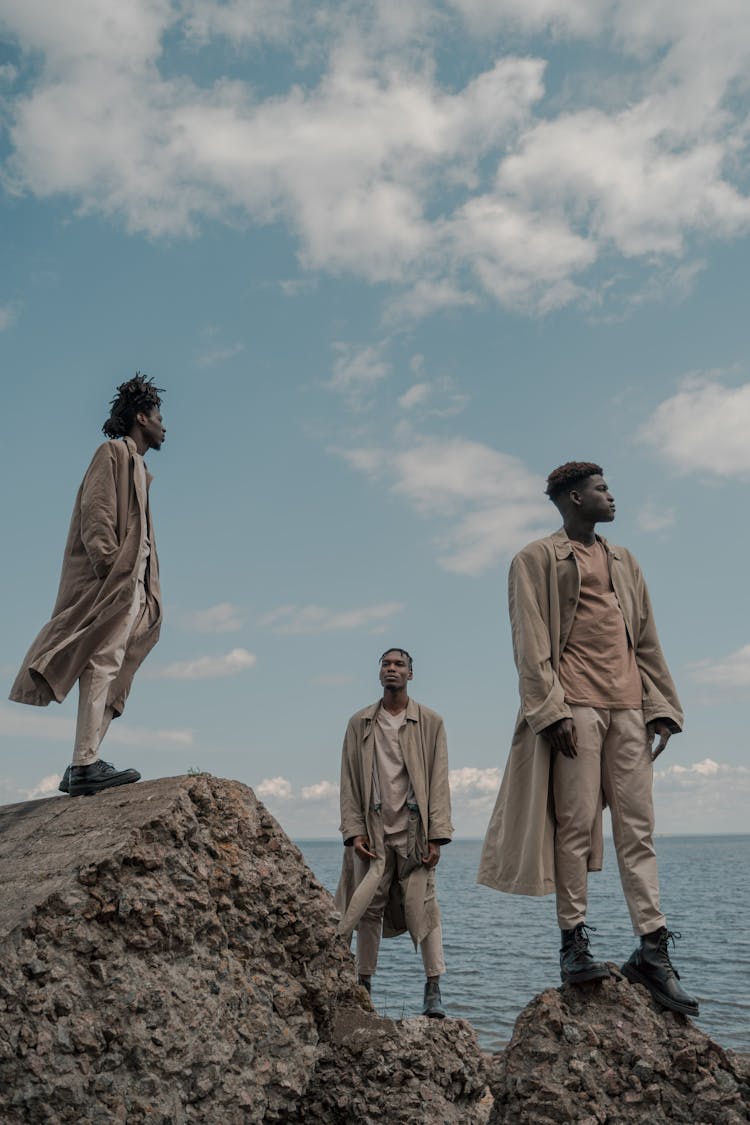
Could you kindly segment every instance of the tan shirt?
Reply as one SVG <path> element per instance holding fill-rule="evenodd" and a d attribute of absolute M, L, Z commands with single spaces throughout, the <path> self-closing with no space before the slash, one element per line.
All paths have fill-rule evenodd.
<path fill-rule="evenodd" d="M 641 708 L 643 688 L 633 649 L 629 644 L 624 618 L 612 586 L 606 549 L 597 539 L 591 547 L 571 540 L 581 578 L 579 600 L 572 626 L 560 660 L 559 675 L 567 703 L 611 709 Z"/>
<path fill-rule="evenodd" d="M 409 779 L 397 733 L 406 721 L 406 709 L 393 716 L 381 706 L 378 711 L 374 725 L 374 740 L 375 762 L 379 780 L 383 830 L 386 835 L 405 832 L 408 825 L 409 812 L 406 804 L 409 787 Z"/>

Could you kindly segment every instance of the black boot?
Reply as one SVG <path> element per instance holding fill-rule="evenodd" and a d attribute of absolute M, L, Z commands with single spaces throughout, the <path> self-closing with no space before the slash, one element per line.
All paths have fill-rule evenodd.
<path fill-rule="evenodd" d="M 83 795 L 92 795 L 106 788 L 137 782 L 141 776 L 139 772 L 133 769 L 118 770 L 112 765 L 101 760 L 97 760 L 88 766 L 71 766 L 69 777 L 69 792 L 72 797 Z"/>
<path fill-rule="evenodd" d="M 367 976 L 358 975 L 358 984 L 366 990 L 369 995 L 371 995 L 371 978 Z"/>
<path fill-rule="evenodd" d="M 59 784 L 58 789 L 61 793 L 67 794 L 69 793 L 70 775 L 71 767 L 69 764 L 66 768 Z"/>
<path fill-rule="evenodd" d="M 425 985 L 424 992 L 424 999 L 422 1015 L 427 1017 L 440 1019 L 445 1018 L 445 1012 L 442 1006 L 442 1002 L 439 984 L 437 980 L 432 981 L 428 980 Z"/>
<path fill-rule="evenodd" d="M 622 972 L 630 982 L 643 984 L 659 1004 L 672 1010 L 696 1017 L 699 1013 L 698 1001 L 685 992 L 679 982 L 679 974 L 672 964 L 669 956 L 668 945 L 670 939 L 680 938 L 681 934 L 670 932 L 665 926 L 651 933 L 641 936 L 640 948 L 636 949 L 622 967 Z"/>
<path fill-rule="evenodd" d="M 573 930 L 561 930 L 562 944 L 560 951 L 560 970 L 562 982 L 573 984 L 607 978 L 610 972 L 605 964 L 594 960 L 591 954 L 588 931 L 596 929 L 580 922 Z"/>

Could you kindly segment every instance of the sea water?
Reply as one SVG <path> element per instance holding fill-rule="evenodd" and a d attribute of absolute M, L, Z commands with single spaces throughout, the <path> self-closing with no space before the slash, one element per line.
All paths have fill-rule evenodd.
<path fill-rule="evenodd" d="M 554 896 L 538 898 L 501 894 L 476 884 L 481 841 L 459 840 L 443 848 L 437 875 L 438 900 L 441 908 L 447 971 L 440 985 L 447 1014 L 471 1021 L 485 1050 L 497 1050 L 508 1042 L 517 1015 L 538 992 L 559 985 L 559 932 L 556 922 Z M 750 836 L 657 837 L 662 906 L 670 929 L 683 935 L 671 952 L 686 991 L 700 999 L 700 1015 L 695 1022 L 722 1046 L 750 1052 Z M 605 839 L 604 871 L 590 874 L 588 922 L 598 929 L 590 937 L 595 958 L 622 964 L 636 945 L 623 897 L 612 840 Z M 382 941 L 377 974 L 373 977 L 372 1000 L 377 1011 L 394 1019 L 415 1015 L 421 1010 L 423 981 L 421 957 L 414 950 L 408 935 Z M 300 847 L 315 876 L 333 893 L 341 866 L 342 846 L 339 841 L 298 841 Z"/>

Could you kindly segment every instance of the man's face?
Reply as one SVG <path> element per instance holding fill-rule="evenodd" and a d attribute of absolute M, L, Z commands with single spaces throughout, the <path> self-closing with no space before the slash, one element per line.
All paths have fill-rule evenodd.
<path fill-rule="evenodd" d="M 140 425 L 144 438 L 149 449 L 159 450 L 165 440 L 166 430 L 163 424 L 162 416 L 159 408 L 155 407 L 149 413 L 138 413 L 137 418 Z"/>
<path fill-rule="evenodd" d="M 391 650 L 383 656 L 380 666 L 380 682 L 383 687 L 393 690 L 398 690 L 406 687 L 407 683 L 412 679 L 412 673 L 409 668 L 409 662 L 407 657 L 397 650 Z"/>
<path fill-rule="evenodd" d="M 612 522 L 615 517 L 615 502 L 602 475 L 595 474 L 578 483 L 575 489 L 571 489 L 571 498 L 578 498 L 577 510 L 582 517 L 595 523 L 600 522 Z"/>

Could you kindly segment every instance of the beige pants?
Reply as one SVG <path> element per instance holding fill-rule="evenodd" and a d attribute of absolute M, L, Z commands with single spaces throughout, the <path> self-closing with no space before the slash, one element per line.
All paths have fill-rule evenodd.
<path fill-rule="evenodd" d="M 666 924 L 659 907 L 658 874 L 653 840 L 654 820 L 652 791 L 653 771 L 643 714 L 640 709 L 609 710 L 573 705 L 571 711 L 577 734 L 577 757 L 569 758 L 558 752 L 553 755 L 553 784 L 556 829 L 555 840 L 555 869 L 558 923 L 561 929 L 571 929 L 586 919 L 588 859 L 601 790 L 611 811 L 612 827 L 622 886 L 635 934 L 649 933 Z"/>
<path fill-rule="evenodd" d="M 79 679 L 79 699 L 73 759 L 73 766 L 84 766 L 92 764 L 98 757 L 99 748 L 113 717 L 112 708 L 107 704 L 109 689 L 121 670 L 129 640 L 147 625 L 146 616 L 145 559 L 142 564 L 132 604 L 128 615 L 117 632 L 90 658 Z"/>
<path fill-rule="evenodd" d="M 385 870 L 372 901 L 357 925 L 356 953 L 357 969 L 360 976 L 371 977 L 376 971 L 384 911 L 388 898 L 388 890 L 395 877 L 400 881 L 405 858 L 394 848 L 385 844 Z M 439 922 L 422 941 L 420 947 L 426 977 L 442 976 L 445 972 L 441 926 Z M 366 873 L 368 865 L 355 855 L 354 860 L 356 876 L 358 883 Z M 429 885 L 434 896 L 434 878 Z"/>

